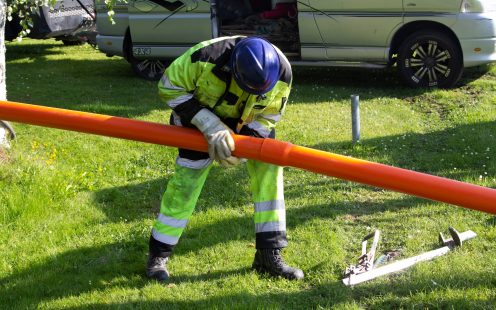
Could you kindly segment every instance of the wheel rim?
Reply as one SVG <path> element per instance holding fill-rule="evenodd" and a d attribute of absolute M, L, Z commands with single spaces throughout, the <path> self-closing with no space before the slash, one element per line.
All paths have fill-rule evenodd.
<path fill-rule="evenodd" d="M 452 57 L 450 51 L 436 41 L 432 40 L 415 43 L 410 49 L 410 51 L 405 60 L 405 67 L 409 69 L 409 74 L 411 79 L 418 84 L 432 86 L 440 85 L 451 76 L 452 70 Z"/>
<path fill-rule="evenodd" d="M 163 73 L 165 69 L 165 65 L 159 60 L 144 60 L 139 62 L 136 66 L 136 67 L 140 73 L 141 72 L 143 75 L 148 77 L 152 79 L 158 77 L 160 77 Z"/>

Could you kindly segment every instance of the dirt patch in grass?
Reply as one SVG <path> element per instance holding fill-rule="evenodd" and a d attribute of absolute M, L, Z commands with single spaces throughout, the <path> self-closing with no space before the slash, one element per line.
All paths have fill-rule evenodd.
<path fill-rule="evenodd" d="M 456 110 L 465 108 L 468 106 L 472 106 L 476 104 L 484 94 L 483 90 L 479 87 L 475 87 L 471 85 L 465 85 L 453 90 L 453 95 L 448 97 L 438 96 L 435 92 L 422 94 L 417 96 L 406 97 L 405 100 L 416 107 L 421 112 L 427 114 L 435 113 L 439 115 L 440 119 L 444 120 L 448 118 L 448 116 Z"/>
<path fill-rule="evenodd" d="M 343 221 L 348 222 L 355 222 L 357 221 L 359 217 L 355 215 L 349 214 L 347 214 L 342 217 L 342 219 Z"/>

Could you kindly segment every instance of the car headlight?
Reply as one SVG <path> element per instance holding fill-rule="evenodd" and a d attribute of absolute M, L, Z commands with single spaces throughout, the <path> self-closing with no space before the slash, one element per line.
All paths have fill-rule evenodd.
<path fill-rule="evenodd" d="M 460 12 L 463 13 L 475 13 L 492 12 L 496 11 L 496 1 L 492 0 L 463 0 L 461 5 Z"/>

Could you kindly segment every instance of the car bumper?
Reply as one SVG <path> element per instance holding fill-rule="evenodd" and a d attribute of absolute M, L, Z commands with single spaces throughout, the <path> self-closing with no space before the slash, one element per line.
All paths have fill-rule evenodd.
<path fill-rule="evenodd" d="M 464 66 L 469 67 L 481 65 L 493 62 L 496 62 L 496 38 L 489 38 L 487 39 L 473 39 L 461 40 L 461 44 L 464 57 Z"/>
<path fill-rule="evenodd" d="M 496 62 L 496 12 L 491 12 L 489 13 L 461 13 L 456 23 L 452 28 L 458 36 L 463 53 L 465 67 L 470 67 L 489 63 Z"/>
<path fill-rule="evenodd" d="M 108 56 L 113 56 L 115 55 L 124 57 L 123 51 L 124 37 L 122 36 L 111 36 L 97 35 L 96 38 L 97 45 L 100 51 L 104 53 Z"/>

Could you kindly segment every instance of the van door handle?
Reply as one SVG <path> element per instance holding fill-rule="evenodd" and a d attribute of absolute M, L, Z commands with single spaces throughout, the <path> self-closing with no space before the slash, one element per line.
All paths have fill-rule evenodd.
<path fill-rule="evenodd" d="M 415 7 L 416 5 L 416 3 L 407 3 L 407 5 L 405 6 L 410 7 Z"/>

